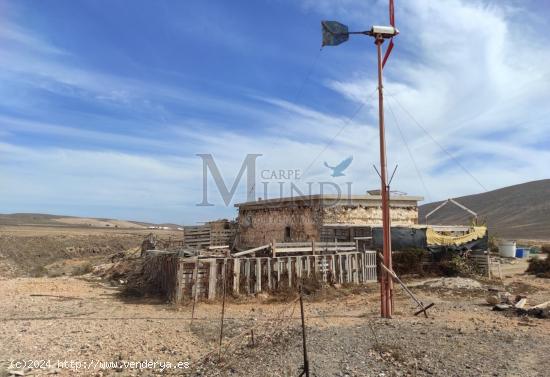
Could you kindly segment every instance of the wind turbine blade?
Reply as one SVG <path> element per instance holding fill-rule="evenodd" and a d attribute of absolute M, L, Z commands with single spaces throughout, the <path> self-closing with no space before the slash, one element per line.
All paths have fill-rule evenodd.
<path fill-rule="evenodd" d="M 395 23 L 394 8 L 394 2 L 393 0 L 389 0 L 389 13 L 390 25 L 394 27 L 395 27 Z"/>
<path fill-rule="evenodd" d="M 382 67 L 384 67 L 389 57 L 394 46 L 393 39 L 393 37 L 390 41 L 389 45 L 385 53 L 382 63 Z"/>

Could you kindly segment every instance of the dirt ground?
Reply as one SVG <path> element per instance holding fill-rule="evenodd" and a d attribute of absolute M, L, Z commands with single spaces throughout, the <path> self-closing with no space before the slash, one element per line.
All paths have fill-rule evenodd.
<path fill-rule="evenodd" d="M 303 360 L 299 305 L 294 296 L 230 297 L 226 304 L 222 347 L 219 349 L 221 302 L 199 302 L 192 321 L 192 306 L 177 307 L 156 298 L 132 298 L 121 295 L 121 288 L 91 273 L 73 275 L 74 267 L 86 263 L 96 265 L 108 262 L 113 253 L 138 246 L 148 230 L 48 229 L 37 227 L 3 227 L 0 231 L 0 271 L 9 271 L 0 275 L 0 376 L 17 375 L 107 376 L 156 375 L 221 376 L 299 376 Z M 550 300 L 550 280 L 517 273 L 522 271 L 517 268 L 504 273 L 504 281 L 441 279 L 406 280 L 424 303 L 435 303 L 427 318 L 414 316 L 415 307 L 409 298 L 396 286 L 395 317 L 387 321 L 379 318 L 379 294 L 377 286 L 328 288 L 305 299 L 308 350 L 312 376 L 549 376 L 548 367 L 550 320 L 522 317 L 492 310 L 485 300 L 489 285 L 504 288 L 513 294 L 526 294 L 530 306 Z M 30 276 L 29 269 L 46 262 L 47 275 L 40 277 Z M 166 232 L 160 235 L 166 238 L 171 235 Z"/>
<path fill-rule="evenodd" d="M 0 280 L 0 367 L 3 372 L 19 370 L 12 361 L 49 360 L 48 367 L 33 370 L 32 374 L 55 373 L 62 375 L 150 375 L 255 376 L 297 376 L 302 359 L 298 304 L 294 301 L 278 303 L 268 297 L 227 301 L 225 309 L 224 344 L 221 363 L 218 358 L 221 303 L 199 303 L 195 309 L 196 319 L 190 322 L 192 307 L 176 308 L 169 304 L 152 299 L 129 299 L 120 296 L 118 290 L 91 276 L 84 277 L 22 278 Z M 548 360 L 550 323 L 548 319 L 520 318 L 493 311 L 485 302 L 485 291 L 481 289 L 455 289 L 417 284 L 413 289 L 425 303 L 434 302 L 429 318 L 413 316 L 414 306 L 398 289 L 395 318 L 389 321 L 378 318 L 378 294 L 376 285 L 360 290 L 341 289 L 305 302 L 309 356 L 314 376 L 428 376 L 548 376 Z M 550 299 L 550 281 L 529 276 L 515 276 L 504 281 L 511 293 L 526 293 L 533 305 Z M 171 362 L 173 367 L 165 370 L 120 366 L 122 362 L 139 361 Z M 180 363 L 189 362 L 189 368 L 174 368 Z M 255 330 L 255 339 L 252 345 L 250 328 Z M 65 366 L 61 361 L 74 362 Z"/>

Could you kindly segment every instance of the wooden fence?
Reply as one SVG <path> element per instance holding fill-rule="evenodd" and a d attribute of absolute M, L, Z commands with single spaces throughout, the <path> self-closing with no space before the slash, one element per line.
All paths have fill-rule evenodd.
<path fill-rule="evenodd" d="M 220 258 L 176 258 L 172 255 L 164 253 L 150 255 L 150 271 L 156 273 L 148 280 L 161 280 L 162 284 L 156 284 L 162 287 L 161 293 L 165 295 L 169 300 L 180 303 L 196 298 L 213 300 L 220 297 L 223 293 L 224 281 L 227 294 L 254 294 L 262 292 L 268 292 L 297 286 L 299 282 L 311 279 L 318 282 L 333 284 L 360 284 L 377 281 L 376 251 L 346 251 L 336 253 L 320 255 L 305 255 L 274 257 Z M 171 276 L 176 275 L 176 279 L 170 278 L 168 284 L 162 270 L 169 271 Z"/>
<path fill-rule="evenodd" d="M 183 232 L 183 246 L 189 248 L 196 249 L 207 248 L 210 246 L 214 246 L 231 245 L 236 233 L 236 229 L 213 229 L 208 225 L 201 226 L 185 226 Z"/>

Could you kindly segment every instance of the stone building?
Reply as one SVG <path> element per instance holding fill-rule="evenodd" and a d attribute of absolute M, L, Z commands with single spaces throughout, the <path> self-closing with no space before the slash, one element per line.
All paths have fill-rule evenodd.
<path fill-rule="evenodd" d="M 334 195 L 318 195 L 284 198 L 240 203 L 235 205 L 238 209 L 238 246 L 243 247 L 254 247 L 274 242 L 323 241 L 352 241 L 358 237 L 371 237 L 373 228 L 382 226 L 381 195 L 354 195 L 350 198 L 339 198 Z M 402 195 L 390 197 L 390 212 L 392 226 L 410 226 L 418 223 L 418 203 L 423 197 Z"/>

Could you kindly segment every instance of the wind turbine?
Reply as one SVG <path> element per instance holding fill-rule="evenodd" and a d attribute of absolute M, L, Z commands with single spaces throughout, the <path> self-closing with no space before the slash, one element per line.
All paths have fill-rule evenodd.
<path fill-rule="evenodd" d="M 379 115 L 380 153 L 380 168 L 383 230 L 383 263 L 390 270 L 392 270 L 391 237 L 390 198 L 390 190 L 387 181 L 387 164 L 385 140 L 383 97 L 383 69 L 393 49 L 394 45 L 393 38 L 399 34 L 399 30 L 395 27 L 394 4 L 394 0 L 389 0 L 389 20 L 390 26 L 372 26 L 370 30 L 354 32 L 349 32 L 347 26 L 336 21 L 322 21 L 322 46 L 335 46 L 345 42 L 349 39 L 349 35 L 356 34 L 361 34 L 373 37 L 377 46 L 378 68 Z M 381 316 L 387 318 L 391 318 L 393 311 L 393 282 L 388 272 L 384 270 L 381 273 L 381 279 L 380 283 L 381 291 Z M 381 46 L 387 38 L 389 40 L 389 44 L 383 57 L 382 55 Z"/>

